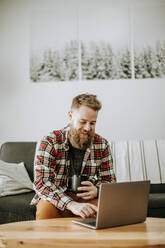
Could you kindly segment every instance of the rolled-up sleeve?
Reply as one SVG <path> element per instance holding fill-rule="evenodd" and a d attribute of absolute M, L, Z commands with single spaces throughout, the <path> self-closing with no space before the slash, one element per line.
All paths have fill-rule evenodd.
<path fill-rule="evenodd" d="M 99 187 L 101 183 L 112 183 L 116 182 L 116 177 L 114 171 L 113 164 L 113 160 L 109 144 L 107 141 L 105 144 L 105 146 L 101 154 L 101 158 L 100 160 L 101 162 L 99 167 L 98 180 L 96 186 Z"/>
<path fill-rule="evenodd" d="M 53 145 L 50 141 L 49 141 L 45 139 L 43 140 L 42 140 L 36 152 L 36 154 L 34 162 L 34 189 L 39 198 L 42 199 L 50 201 L 54 206 L 61 210 L 65 210 L 66 206 L 72 199 L 65 194 L 66 188 L 66 183 L 63 181 L 56 180 L 56 155 L 57 153 Z"/>

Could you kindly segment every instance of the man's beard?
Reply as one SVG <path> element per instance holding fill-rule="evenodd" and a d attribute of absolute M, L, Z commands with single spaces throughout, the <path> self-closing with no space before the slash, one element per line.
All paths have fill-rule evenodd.
<path fill-rule="evenodd" d="M 73 127 L 71 123 L 70 125 L 70 129 L 68 135 L 70 142 L 71 143 L 73 147 L 83 150 L 85 150 L 89 147 L 90 147 L 92 141 L 94 136 L 94 132 L 93 131 L 88 132 L 83 130 L 83 128 L 81 128 L 77 130 L 74 128 Z M 87 135 L 83 135 L 83 133 L 87 133 Z"/>

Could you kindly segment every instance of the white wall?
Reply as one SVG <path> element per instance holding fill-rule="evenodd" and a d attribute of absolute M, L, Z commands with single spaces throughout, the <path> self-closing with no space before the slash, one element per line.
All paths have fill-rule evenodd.
<path fill-rule="evenodd" d="M 0 144 L 6 141 L 37 140 L 44 135 L 49 133 L 53 129 L 58 129 L 65 126 L 68 122 L 67 115 L 71 102 L 72 98 L 79 93 L 87 92 L 96 93 L 104 105 L 99 115 L 96 131 L 110 140 L 121 139 L 157 139 L 165 138 L 165 79 L 129 80 L 98 81 L 76 82 L 35 83 L 31 83 L 29 79 L 29 53 L 30 45 L 29 14 L 31 10 L 41 8 L 51 9 L 55 1 L 50 1 L 38 0 L 34 1 L 30 0 L 0 0 Z"/>

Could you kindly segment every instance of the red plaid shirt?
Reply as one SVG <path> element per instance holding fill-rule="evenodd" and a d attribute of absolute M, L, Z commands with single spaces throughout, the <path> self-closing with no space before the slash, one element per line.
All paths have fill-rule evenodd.
<path fill-rule="evenodd" d="M 67 190 L 68 177 L 70 172 L 70 159 L 68 139 L 68 133 L 69 127 L 62 130 L 54 131 L 48 136 L 44 137 L 39 146 L 36 153 L 34 164 L 34 189 L 36 192 L 36 194 L 32 200 L 31 204 L 37 204 L 41 198 L 49 201 L 59 209 L 64 210 L 69 202 L 73 200 L 64 192 Z M 95 134 L 94 139 L 90 147 L 86 149 L 82 165 L 81 176 L 87 176 L 92 183 L 98 187 L 102 183 L 115 182 L 116 178 L 113 169 L 113 165 L 112 158 L 108 141 L 103 138 L 97 134 Z"/>

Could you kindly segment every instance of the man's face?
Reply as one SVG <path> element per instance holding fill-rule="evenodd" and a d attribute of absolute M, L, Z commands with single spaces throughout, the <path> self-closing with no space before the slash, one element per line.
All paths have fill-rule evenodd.
<path fill-rule="evenodd" d="M 90 146 L 92 140 L 94 136 L 95 131 L 95 127 L 97 118 L 98 112 L 86 106 L 81 105 L 79 109 L 74 109 L 73 111 L 69 112 L 69 117 L 71 121 L 70 126 L 69 135 L 69 139 L 73 147 L 75 147 L 79 149 L 85 149 Z"/>

